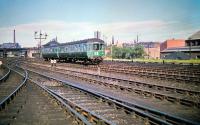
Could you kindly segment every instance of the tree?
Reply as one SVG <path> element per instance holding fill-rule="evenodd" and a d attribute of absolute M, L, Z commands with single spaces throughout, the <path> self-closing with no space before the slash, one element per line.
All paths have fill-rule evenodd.
<path fill-rule="evenodd" d="M 120 48 L 116 46 L 113 46 L 112 51 L 112 55 L 113 53 L 112 57 L 115 58 L 127 59 L 136 58 L 143 58 L 145 53 L 144 50 L 144 48 L 140 45 L 135 45 L 134 47 L 130 47 Z"/>

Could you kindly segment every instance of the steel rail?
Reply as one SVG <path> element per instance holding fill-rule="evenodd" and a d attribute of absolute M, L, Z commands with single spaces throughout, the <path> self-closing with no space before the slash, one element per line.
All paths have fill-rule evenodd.
<path fill-rule="evenodd" d="M 127 74 L 131 74 L 141 76 L 143 76 L 155 78 L 161 78 L 171 80 L 183 81 L 188 82 L 192 82 L 199 83 L 200 81 L 199 77 L 197 76 L 192 76 L 190 77 L 186 75 L 180 75 L 172 74 L 174 75 L 167 73 L 158 73 L 154 72 L 142 71 L 135 71 L 127 69 L 123 69 L 111 68 L 107 69 L 109 68 L 101 68 L 103 71 L 110 72 L 122 73 Z"/>
<path fill-rule="evenodd" d="M 121 81 L 126 82 L 130 84 L 134 84 L 137 85 L 142 84 L 140 85 L 146 86 L 150 88 L 154 87 L 155 89 L 159 90 L 170 91 L 183 94 L 183 93 L 191 95 L 200 95 L 200 91 L 197 91 L 185 89 L 173 87 L 160 85 L 147 83 L 136 81 L 125 79 L 115 77 L 102 75 L 98 75 L 90 73 L 83 72 L 81 71 L 77 71 L 68 69 L 64 69 L 56 67 L 56 69 L 63 70 L 76 73 L 80 73 L 93 76 L 102 78 L 111 79 L 118 81 Z"/>
<path fill-rule="evenodd" d="M 7 104 L 9 104 L 11 100 L 13 100 L 16 95 L 21 89 L 25 84 L 27 80 L 28 76 L 28 75 L 27 71 L 23 70 L 25 71 L 25 76 L 22 77 L 24 77 L 22 81 L 18 87 L 10 94 L 0 102 L 0 111 L 5 108 Z M 22 74 L 14 70 L 10 69 L 11 70 L 21 75 L 22 75 Z"/>
<path fill-rule="evenodd" d="M 90 115 L 87 115 L 91 117 L 92 116 L 96 118 L 97 119 L 98 119 L 96 122 L 96 123 L 106 125 L 116 125 L 116 124 L 111 122 L 97 114 L 93 112 L 88 111 L 90 110 L 84 109 L 83 108 L 84 112 L 86 112 Z M 70 107 L 75 107 L 73 106 L 77 105 L 72 102 L 66 99 L 62 96 L 48 88 L 47 88 L 49 91 L 63 100 L 67 103 L 69 103 L 67 104 L 72 106 Z"/>
<path fill-rule="evenodd" d="M 160 99 L 165 99 L 171 102 L 177 102 L 183 105 L 190 106 L 194 106 L 199 108 L 200 107 L 200 103 L 185 99 L 179 98 L 173 97 L 175 96 L 167 95 L 157 92 L 152 92 L 148 90 L 139 89 L 130 87 L 122 86 L 123 85 L 118 85 L 106 82 L 102 82 L 102 81 L 90 78 L 87 78 L 88 81 L 95 81 L 100 84 L 104 84 L 104 85 L 112 87 L 122 89 L 120 90 L 134 91 L 136 93 L 141 95 L 142 94 L 146 96 L 148 96 L 150 95 Z M 146 83 L 141 82 L 137 82 L 125 79 L 121 79 L 113 77 L 109 77 L 100 75 L 96 75 L 94 74 L 81 72 L 57 68 L 57 69 L 62 70 L 78 73 L 86 74 L 87 75 L 91 75 L 96 77 L 100 77 L 110 79 L 115 79 L 113 80 L 128 82 L 129 84 L 133 84 L 137 85 L 140 84 L 144 86 L 146 86 L 152 89 L 161 91 L 160 90 L 168 92 L 169 91 L 176 93 L 190 95 L 200 95 L 200 93 L 199 91 L 195 91 L 183 89 L 172 87 L 158 85 Z M 61 72 L 58 73 L 60 73 L 72 76 L 78 77 L 82 79 L 86 79 L 85 77 L 77 75 L 68 74 Z M 57 72 L 59 71 L 55 71 Z"/>
<path fill-rule="evenodd" d="M 98 97 L 100 97 L 109 101 L 113 103 L 113 101 L 115 102 L 115 104 L 128 110 L 135 113 L 135 114 L 139 114 L 137 115 L 147 117 L 148 120 L 152 120 L 152 121 L 157 123 L 159 124 L 163 124 L 168 125 L 173 124 L 168 122 L 164 119 L 159 118 L 155 116 L 154 116 L 151 114 L 147 112 L 147 111 L 151 110 L 149 111 L 153 110 L 148 108 L 149 107 L 143 107 L 145 106 L 138 105 L 137 108 L 131 107 L 120 102 L 119 101 L 114 101 L 115 100 L 113 99 L 109 99 L 108 96 L 109 98 L 108 94 L 106 99 L 106 95 L 105 97 L 104 93 L 102 93 L 89 89 L 80 87 L 80 86 L 74 84 L 69 82 L 70 81 L 67 81 L 60 79 L 47 75 L 39 73 L 39 72 L 28 69 L 28 71 L 41 75 L 47 78 L 53 79 L 57 81 L 61 82 L 65 84 L 81 90 L 83 91 L 87 91 L 85 92 L 90 93 L 97 96 Z M 155 110 L 155 112 L 161 115 L 162 117 L 166 115 L 166 114 L 163 113 L 159 111 Z M 140 107 L 140 109 L 136 109 L 139 107 Z M 141 110 L 142 109 L 144 110 Z"/>
<path fill-rule="evenodd" d="M 132 103 L 128 102 L 125 100 L 122 101 L 121 99 L 116 99 L 116 97 L 112 97 L 103 93 L 101 93 L 97 92 L 102 95 L 110 98 L 114 100 L 118 100 L 117 101 L 130 106 L 131 104 L 131 107 L 136 107 L 146 112 L 149 112 L 149 114 L 156 115 L 160 117 L 161 118 L 165 119 L 166 121 L 170 121 L 169 122 L 174 124 L 176 121 L 176 124 L 180 123 L 187 124 L 195 125 L 200 124 L 180 117 L 171 115 L 167 113 L 159 111 L 159 110 L 150 109 L 147 107 Z M 52 78 L 53 78 L 53 79 L 58 80 L 62 82 L 67 82 L 65 81 L 64 81 L 57 79 L 50 76 L 47 76 Z M 38 74 L 43 75 L 40 73 L 32 70 L 28 70 L 34 72 Z M 90 91 L 92 91 L 91 89 Z"/>
<path fill-rule="evenodd" d="M 70 107 L 70 105 L 69 105 L 59 96 L 46 87 L 41 85 L 35 81 L 30 79 L 30 78 L 27 79 L 34 83 L 49 94 L 53 97 L 59 102 L 66 108 L 68 112 L 72 113 L 76 118 L 77 119 L 81 120 L 84 124 L 85 125 L 92 125 L 88 120 L 77 112 L 77 111 Z"/>
<path fill-rule="evenodd" d="M 2 65 L 8 69 L 8 71 L 5 75 L 0 78 L 0 82 L 4 81 L 8 78 L 11 71 L 10 68 L 4 65 Z"/>
<path fill-rule="evenodd" d="M 22 68 L 25 72 L 25 77 L 23 81 L 17 88 L 14 92 L 13 92 L 5 99 L 0 103 L 1 110 L 0 111 L 5 108 L 5 105 L 10 103 L 10 102 L 14 97 L 15 95 L 16 97 L 16 92 L 17 94 L 20 90 L 25 84 L 27 80 L 29 80 L 33 82 L 49 94 L 57 100 L 64 106 L 66 107 L 67 111 L 68 111 L 73 114 L 74 114 L 75 118 L 76 116 L 76 121 L 81 120 L 84 124 L 85 125 L 92 125 L 92 124 L 79 114 L 68 105 L 60 98 L 51 92 L 46 88 L 41 86 L 37 83 L 29 79 L 31 78 L 28 78 L 28 72 Z M 23 75 L 23 74 L 13 69 L 11 70 L 21 75 L 22 77 Z"/>
<path fill-rule="evenodd" d="M 191 94 L 196 95 L 200 95 L 200 91 L 196 91 L 184 89 L 178 88 L 167 86 L 160 85 L 147 83 L 136 81 L 125 79 L 115 77 L 109 76 L 110 77 L 103 75 L 98 75 L 90 73 L 81 72 L 67 69 L 61 69 L 57 67 L 58 68 L 56 69 L 63 70 L 76 73 L 80 73 L 93 76 L 102 78 L 111 79 L 118 81 L 121 81 L 126 82 L 130 84 L 138 84 L 136 85 L 140 84 L 144 86 L 148 86 L 150 88 L 154 87 L 158 90 L 162 89 L 162 90 L 166 91 L 170 91 L 171 90 L 172 92 L 183 93 L 191 95 Z"/>

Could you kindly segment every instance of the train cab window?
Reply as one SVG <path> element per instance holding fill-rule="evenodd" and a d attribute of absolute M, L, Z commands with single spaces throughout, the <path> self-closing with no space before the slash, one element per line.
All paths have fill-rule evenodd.
<path fill-rule="evenodd" d="M 99 50 L 99 44 L 93 44 L 93 50 Z"/>
<path fill-rule="evenodd" d="M 100 44 L 100 48 L 98 49 L 103 50 L 104 48 L 104 44 Z"/>

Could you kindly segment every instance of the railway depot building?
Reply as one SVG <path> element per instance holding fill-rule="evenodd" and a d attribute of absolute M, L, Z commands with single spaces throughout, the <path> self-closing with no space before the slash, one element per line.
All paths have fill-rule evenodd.
<path fill-rule="evenodd" d="M 197 32 L 189 37 L 187 40 L 178 40 L 172 39 L 174 40 L 168 40 L 161 44 L 161 58 L 164 59 L 200 59 L 200 31 Z"/>

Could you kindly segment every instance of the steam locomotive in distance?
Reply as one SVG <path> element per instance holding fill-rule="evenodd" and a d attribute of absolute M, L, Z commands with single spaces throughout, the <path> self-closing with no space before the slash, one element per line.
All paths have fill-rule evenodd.
<path fill-rule="evenodd" d="M 105 43 L 103 40 L 95 38 L 90 38 L 92 39 L 86 39 L 72 42 L 64 43 L 58 43 L 56 39 L 54 39 L 48 43 L 42 46 L 42 55 L 45 60 L 55 59 L 64 61 L 73 62 L 79 61 L 95 63 L 97 64 L 103 61 L 103 57 L 105 56 Z"/>

